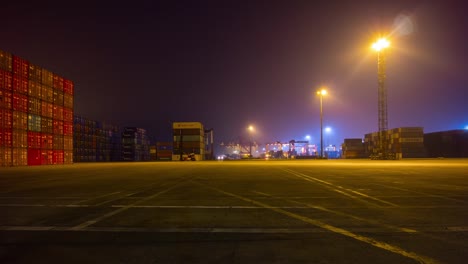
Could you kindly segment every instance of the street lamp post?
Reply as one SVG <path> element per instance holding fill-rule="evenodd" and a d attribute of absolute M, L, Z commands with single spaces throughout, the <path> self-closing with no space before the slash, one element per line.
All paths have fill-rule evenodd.
<path fill-rule="evenodd" d="M 323 158 L 323 96 L 327 94 L 327 91 L 324 89 L 319 90 L 321 91 L 317 91 L 317 94 L 320 95 L 320 137 L 321 143 L 320 141 L 321 156 L 319 157 Z"/>
<path fill-rule="evenodd" d="M 252 146 L 253 142 L 251 141 L 253 141 L 252 134 L 254 132 L 254 128 L 251 124 L 248 128 L 248 129 L 250 133 L 249 152 L 249 156 L 250 154 L 249 158 L 252 158 Z"/>

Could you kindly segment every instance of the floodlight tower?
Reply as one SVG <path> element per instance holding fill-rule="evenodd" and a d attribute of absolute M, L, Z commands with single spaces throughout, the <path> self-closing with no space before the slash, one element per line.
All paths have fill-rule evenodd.
<path fill-rule="evenodd" d="M 379 155 L 382 155 L 382 158 L 387 159 L 387 141 L 385 136 L 384 138 L 384 132 L 388 130 L 387 104 L 387 92 L 385 84 L 386 76 L 386 62 L 385 49 L 390 46 L 390 42 L 384 38 L 380 38 L 374 43 L 373 43 L 372 47 L 377 53 L 378 75 L 378 117 L 379 139 L 377 151 Z"/>

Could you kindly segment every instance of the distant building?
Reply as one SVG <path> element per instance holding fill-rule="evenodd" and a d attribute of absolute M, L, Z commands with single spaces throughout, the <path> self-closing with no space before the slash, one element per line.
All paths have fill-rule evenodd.
<path fill-rule="evenodd" d="M 448 130 L 450 131 L 445 131 L 428 133 L 424 134 L 424 143 L 429 157 L 440 157 L 455 158 L 468 157 L 468 130 Z"/>
<path fill-rule="evenodd" d="M 122 156 L 124 161 L 150 161 L 150 150 L 149 146 L 150 144 L 145 129 L 133 127 L 124 127 L 122 135 Z"/>
<path fill-rule="evenodd" d="M 203 126 L 200 122 L 173 122 L 173 149 L 172 160 L 181 160 L 194 159 L 198 161 L 205 159 L 205 138 L 204 140 L 205 132 Z"/>

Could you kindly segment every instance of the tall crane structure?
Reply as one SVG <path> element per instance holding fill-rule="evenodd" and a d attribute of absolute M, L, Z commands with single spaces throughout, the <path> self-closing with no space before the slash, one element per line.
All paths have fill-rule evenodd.
<path fill-rule="evenodd" d="M 390 46 L 390 42 L 384 38 L 380 38 L 379 40 L 372 45 L 372 47 L 377 53 L 378 79 L 378 122 L 379 136 L 378 145 L 375 151 L 374 155 L 377 155 L 379 159 L 390 159 L 392 155 L 388 151 L 388 142 L 384 134 L 388 129 L 387 102 L 387 90 L 385 85 L 386 77 L 386 57 L 385 50 Z"/>

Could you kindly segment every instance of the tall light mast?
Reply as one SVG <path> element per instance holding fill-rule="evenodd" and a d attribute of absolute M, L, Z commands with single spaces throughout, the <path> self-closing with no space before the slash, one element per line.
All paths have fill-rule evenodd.
<path fill-rule="evenodd" d="M 378 155 L 382 155 L 382 158 L 386 159 L 388 155 L 387 147 L 388 143 L 385 136 L 384 137 L 384 132 L 388 130 L 387 103 L 387 92 L 385 84 L 386 76 L 386 58 L 385 49 L 390 46 L 390 42 L 384 38 L 380 38 L 379 40 L 372 45 L 372 47 L 377 53 L 378 77 L 378 117 L 379 139 L 379 145 L 377 148 Z"/>

